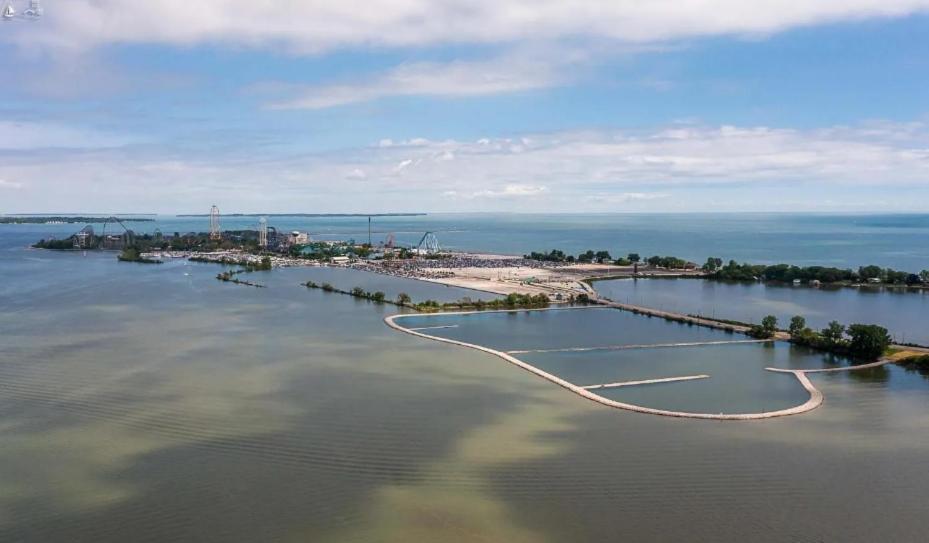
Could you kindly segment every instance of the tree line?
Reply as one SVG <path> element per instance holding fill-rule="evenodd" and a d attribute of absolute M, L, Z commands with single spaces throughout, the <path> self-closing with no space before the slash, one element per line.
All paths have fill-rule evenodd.
<path fill-rule="evenodd" d="M 652 256 L 644 258 L 638 253 L 632 253 L 614 258 L 609 251 L 603 250 L 596 251 L 588 250 L 575 256 L 567 254 L 560 250 L 555 249 L 547 253 L 534 251 L 523 256 L 526 259 L 547 262 L 570 263 L 611 263 L 622 266 L 627 266 L 639 263 L 645 263 L 653 267 L 661 267 L 671 269 L 697 268 L 696 264 L 681 258 L 672 256 Z"/>
<path fill-rule="evenodd" d="M 893 342 L 886 328 L 871 324 L 852 324 L 847 326 L 835 321 L 830 322 L 826 327 L 818 331 L 808 328 L 804 317 L 798 315 L 791 319 L 788 330 L 791 342 L 798 344 L 863 360 L 875 360 L 884 355 Z M 748 332 L 749 336 L 762 339 L 774 338 L 778 330 L 778 319 L 772 315 L 768 315 L 758 324 L 752 325 Z"/>
<path fill-rule="evenodd" d="M 367 291 L 361 287 L 355 287 L 350 290 L 342 290 L 328 283 L 318 284 L 312 281 L 307 281 L 304 286 L 329 292 L 347 295 L 381 304 L 388 304 L 411 308 L 421 312 L 434 312 L 452 310 L 467 310 L 524 309 L 546 308 L 551 304 L 548 296 L 544 294 L 532 295 L 528 294 L 510 293 L 505 297 L 487 301 L 483 300 L 473 300 L 468 297 L 462 298 L 454 302 L 439 302 L 431 299 L 415 303 L 407 293 L 399 293 L 395 299 L 389 299 L 383 291 Z"/>
<path fill-rule="evenodd" d="M 919 286 L 929 284 L 929 269 L 914 273 L 886 268 L 874 265 L 862 266 L 856 270 L 822 266 L 809 266 L 803 267 L 787 264 L 762 265 L 745 263 L 740 263 L 734 260 L 724 263 L 723 259 L 716 257 L 709 257 L 700 269 L 706 273 L 708 278 L 735 281 L 767 281 L 788 283 L 797 280 L 804 282 L 838 283 L 877 282 L 884 284 Z M 669 269 L 697 269 L 697 265 L 685 259 L 674 256 L 651 256 L 643 259 L 638 253 L 630 253 L 623 257 L 613 258 L 609 251 L 603 250 L 598 251 L 588 250 L 576 256 L 567 254 L 560 250 L 555 249 L 547 253 L 532 251 L 523 258 L 544 262 L 571 263 L 601 263 L 608 262 L 626 266 L 641 262 L 653 267 Z"/>
<path fill-rule="evenodd" d="M 712 279 L 739 281 L 755 281 L 759 280 L 786 283 L 798 280 L 805 282 L 818 281 L 822 283 L 855 283 L 876 280 L 883 284 L 908 285 L 918 285 L 929 284 L 929 270 L 923 270 L 918 274 L 894 270 L 873 265 L 859 267 L 858 270 L 819 266 L 801 267 L 787 264 L 759 265 L 738 262 L 731 260 L 723 266 L 722 259 L 710 257 L 702 268 Z"/>

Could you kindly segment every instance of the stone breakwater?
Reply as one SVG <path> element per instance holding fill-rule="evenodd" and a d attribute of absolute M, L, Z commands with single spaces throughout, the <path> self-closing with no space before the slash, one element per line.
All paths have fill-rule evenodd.
<path fill-rule="evenodd" d="M 483 346 L 453 339 L 430 335 L 423 332 L 427 327 L 412 329 L 401 326 L 397 321 L 410 317 L 424 315 L 408 314 L 398 314 L 385 317 L 385 323 L 393 329 L 415 336 L 436 341 L 465 347 L 494 355 L 522 369 L 562 387 L 584 398 L 609 407 L 647 414 L 683 418 L 714 420 L 760 420 L 802 414 L 813 410 L 821 406 L 824 400 L 823 394 L 812 383 L 806 374 L 830 371 L 852 371 L 876 367 L 893 361 L 888 358 L 869 364 L 839 368 L 802 370 L 774 368 L 764 368 L 768 371 L 792 374 L 809 395 L 808 399 L 802 404 L 785 409 L 754 413 L 702 413 L 664 410 L 615 401 L 592 392 L 602 387 L 577 385 L 523 361 L 509 353 Z M 637 386 L 651 384 L 659 380 L 652 380 L 635 383 L 626 383 L 626 386 Z M 437 315 L 466 315 L 474 312 L 437 313 Z M 547 311 L 559 309 L 539 309 L 537 310 L 514 310 L 517 311 Z M 687 378 L 705 378 L 701 376 L 687 376 Z M 622 383 L 610 383 L 612 388 Z M 494 312 L 514 312 L 508 310 Z M 679 378 L 665 378 L 675 380 Z"/>

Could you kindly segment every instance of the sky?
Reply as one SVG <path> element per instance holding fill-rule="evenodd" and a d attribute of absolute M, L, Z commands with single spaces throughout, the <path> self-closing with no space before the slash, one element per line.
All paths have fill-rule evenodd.
<path fill-rule="evenodd" d="M 929 0 L 571 0 L 303 0 L 43 0 L 41 17 L 25 17 L 28 0 L 0 0 L 17 12 L 0 27 L 0 212 L 206 213 L 214 203 L 228 213 L 555 212 L 811 211 L 816 212 L 929 212 Z"/>

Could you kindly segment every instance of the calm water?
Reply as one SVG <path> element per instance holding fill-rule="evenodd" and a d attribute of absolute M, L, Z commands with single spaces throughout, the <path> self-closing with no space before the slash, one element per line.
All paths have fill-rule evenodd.
<path fill-rule="evenodd" d="M 315 542 L 508 541 L 858 541 L 923 541 L 929 525 L 924 508 L 929 486 L 929 380 L 893 367 L 863 375 L 832 375 L 813 378 L 828 398 L 824 407 L 803 416 L 755 423 L 726 423 L 670 419 L 604 409 L 490 356 L 397 333 L 381 322 L 391 308 L 299 287 L 299 269 L 265 273 L 266 290 L 216 282 L 214 266 L 177 263 L 154 266 L 117 263 L 112 255 L 77 255 L 21 250 L 40 228 L 0 229 L 0 541 L 311 541 Z"/>
<path fill-rule="evenodd" d="M 814 288 L 770 285 L 755 283 L 733 283 L 687 279 L 651 279 L 625 280 L 597 281 L 594 286 L 598 293 L 613 300 L 662 309 L 756 323 L 769 314 L 777 315 L 781 327 L 786 328 L 793 315 L 803 315 L 810 327 L 823 329 L 832 319 L 848 324 L 854 323 L 879 324 L 889 329 L 896 340 L 929 345 L 929 328 L 925 319 L 929 313 L 929 291 L 906 291 L 895 289 Z"/>
<path fill-rule="evenodd" d="M 617 310 L 592 308 L 549 311 L 497 312 L 463 315 L 439 315 L 408 317 L 399 322 L 403 327 L 410 328 L 438 326 L 456 326 L 452 328 L 429 330 L 428 334 L 485 346 L 502 351 L 521 349 L 557 349 L 581 347 L 595 347 L 665 343 L 720 341 L 746 338 L 714 329 L 668 322 L 662 319 L 644 317 Z"/>
<path fill-rule="evenodd" d="M 644 344 L 650 345 L 745 340 L 745 336 L 728 334 L 717 330 L 680 324 L 611 309 L 577 309 L 539 312 L 491 313 L 461 316 L 408 317 L 397 321 L 404 327 L 455 326 L 426 330 L 426 334 L 487 346 L 502 351 L 531 350 L 515 353 L 515 357 L 579 386 L 696 375 L 710 376 L 698 381 L 665 383 L 595 391 L 606 397 L 642 406 L 699 413 L 753 413 L 784 409 L 804 403 L 809 396 L 793 375 L 765 371 L 766 367 L 806 369 L 847 365 L 849 361 L 785 344 L 736 344 L 637 348 Z M 554 349 L 604 347 L 631 346 L 636 348 L 577 351 L 550 351 Z M 549 352 L 532 352 L 541 349 Z"/>

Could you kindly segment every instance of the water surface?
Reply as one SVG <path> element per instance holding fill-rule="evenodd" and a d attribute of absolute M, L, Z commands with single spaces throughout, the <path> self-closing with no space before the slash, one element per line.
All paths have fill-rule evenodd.
<path fill-rule="evenodd" d="M 849 288 L 815 288 L 757 283 L 736 283 L 690 279 L 622 279 L 595 282 L 594 287 L 600 295 L 616 301 L 689 314 L 696 314 L 745 322 L 759 323 L 766 315 L 772 314 L 777 317 L 782 328 L 786 328 L 794 315 L 803 315 L 809 326 L 815 329 L 824 328 L 832 319 L 844 323 L 879 324 L 889 329 L 896 341 L 929 344 L 929 328 L 926 324 L 926 317 L 929 313 L 929 290 L 909 291 L 901 289 Z"/>
<path fill-rule="evenodd" d="M 265 290 L 216 282 L 217 266 L 178 263 L 152 266 L 116 262 L 114 255 L 60 254 L 22 250 L 37 231 L 2 229 L 0 239 L 0 541 L 74 542 L 221 541 L 407 542 L 412 541 L 675 541 L 922 541 L 929 528 L 924 509 L 929 476 L 929 380 L 894 366 L 861 375 L 813 376 L 828 399 L 822 408 L 801 416 L 751 423 L 679 420 L 608 409 L 578 397 L 490 355 L 397 333 L 381 322 L 394 309 L 301 287 L 298 272 L 278 282 L 270 271 Z"/>

